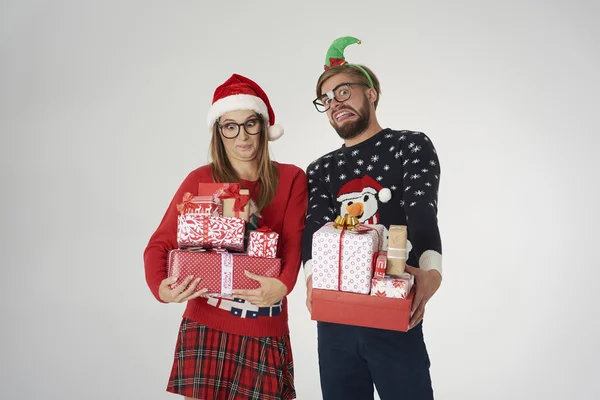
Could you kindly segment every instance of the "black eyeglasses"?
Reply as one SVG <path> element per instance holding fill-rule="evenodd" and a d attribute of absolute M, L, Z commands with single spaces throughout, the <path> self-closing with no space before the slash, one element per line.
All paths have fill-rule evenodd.
<path fill-rule="evenodd" d="M 239 124 L 234 122 L 227 122 L 222 125 L 217 123 L 218 128 L 223 136 L 228 139 L 234 139 L 239 135 L 241 127 L 244 126 L 245 131 L 249 135 L 258 135 L 261 131 L 262 125 L 262 121 L 257 118 L 252 118 L 243 123 Z"/>
<path fill-rule="evenodd" d="M 356 85 L 370 87 L 367 83 L 357 83 L 347 82 L 340 84 L 330 91 L 313 100 L 313 103 L 318 112 L 323 113 L 327 111 L 330 108 L 332 100 L 334 99 L 339 102 L 344 102 L 351 98 L 351 86 Z"/>

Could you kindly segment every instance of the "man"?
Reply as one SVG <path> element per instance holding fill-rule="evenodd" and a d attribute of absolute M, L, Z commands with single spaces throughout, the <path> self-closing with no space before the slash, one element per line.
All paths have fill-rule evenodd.
<path fill-rule="evenodd" d="M 441 241 L 437 221 L 437 197 L 440 173 L 439 161 L 433 144 L 427 136 L 420 132 L 383 129 L 378 122 L 376 113 L 380 92 L 379 80 L 368 67 L 346 63 L 343 52 L 347 45 L 361 42 L 351 36 L 335 40 L 327 53 L 325 71 L 318 80 L 314 104 L 318 111 L 327 115 L 330 123 L 344 142 L 342 147 L 323 156 L 310 164 L 307 170 L 309 181 L 309 201 L 303 241 L 303 258 L 307 280 L 307 306 L 311 312 L 312 274 L 312 235 L 326 223 L 334 220 L 336 216 L 347 214 L 346 207 L 353 205 L 360 223 L 382 223 L 387 229 L 391 225 L 406 225 L 412 249 L 408 258 L 406 270 L 415 277 L 415 294 L 408 332 L 402 332 L 337 324 L 318 322 L 318 346 L 321 386 L 324 400 L 373 400 L 373 384 L 382 400 L 396 399 L 434 399 L 429 370 L 430 363 L 423 337 L 422 322 L 426 303 L 441 285 Z"/>

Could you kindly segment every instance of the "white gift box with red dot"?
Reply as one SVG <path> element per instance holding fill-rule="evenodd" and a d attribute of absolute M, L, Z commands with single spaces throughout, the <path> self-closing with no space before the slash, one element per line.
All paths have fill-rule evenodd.
<path fill-rule="evenodd" d="M 362 226 L 359 231 L 338 229 L 332 224 L 327 224 L 313 234 L 312 250 L 313 288 L 367 294 L 371 291 L 371 282 L 374 271 L 374 260 L 381 246 L 385 229 L 383 225 L 374 225 Z M 341 271 L 341 288 L 339 288 L 339 275 Z"/>

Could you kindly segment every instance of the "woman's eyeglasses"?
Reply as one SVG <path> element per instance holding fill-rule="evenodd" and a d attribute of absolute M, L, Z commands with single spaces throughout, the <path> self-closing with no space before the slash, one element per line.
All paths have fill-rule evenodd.
<path fill-rule="evenodd" d="M 262 121 L 256 118 L 247 120 L 246 122 L 240 124 L 233 122 L 227 122 L 222 125 L 217 123 L 218 128 L 223 136 L 228 139 L 234 139 L 239 135 L 242 125 L 248 135 L 258 135 L 261 131 L 262 125 Z"/>

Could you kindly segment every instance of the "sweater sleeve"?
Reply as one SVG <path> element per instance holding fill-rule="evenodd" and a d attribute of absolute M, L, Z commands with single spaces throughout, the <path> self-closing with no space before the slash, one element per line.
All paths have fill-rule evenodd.
<path fill-rule="evenodd" d="M 327 177 L 323 178 L 319 170 L 319 159 L 309 165 L 307 169 L 309 178 L 308 182 L 309 192 L 308 206 L 306 218 L 306 226 L 303 233 L 302 250 L 302 256 L 304 264 L 305 281 L 309 278 L 312 273 L 312 240 L 313 234 L 325 224 L 331 222 L 335 219 L 335 211 L 330 193 L 322 179 L 327 179 Z"/>
<path fill-rule="evenodd" d="M 167 260 L 169 252 L 178 247 L 177 240 L 177 217 L 178 215 L 177 206 L 182 200 L 183 196 L 186 192 L 197 193 L 198 181 L 190 173 L 183 182 L 173 197 L 158 227 L 150 239 L 144 252 L 144 262 L 146 281 L 152 293 L 158 301 L 163 302 L 159 296 L 159 287 L 162 281 L 167 278 L 168 274 L 167 265 Z"/>
<path fill-rule="evenodd" d="M 401 137 L 401 145 L 403 156 L 403 181 L 404 191 L 402 204 L 407 217 L 407 224 L 413 251 L 419 263 L 419 267 L 425 270 L 436 269 L 441 275 L 442 271 L 442 247 L 437 217 L 440 168 L 438 157 L 434 145 L 424 133 L 416 133 Z"/>
<path fill-rule="evenodd" d="M 301 263 L 302 235 L 305 223 L 305 215 L 307 204 L 308 191 L 306 174 L 299 168 L 298 173 L 294 176 L 291 188 L 290 196 L 284 212 L 282 232 L 281 231 L 280 242 L 282 258 L 282 271 L 279 278 L 286 286 L 288 295 L 293 289 L 296 283 Z"/>

